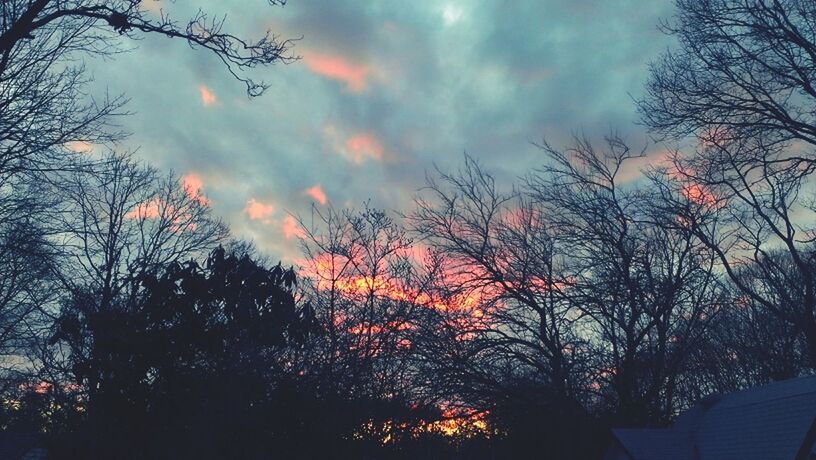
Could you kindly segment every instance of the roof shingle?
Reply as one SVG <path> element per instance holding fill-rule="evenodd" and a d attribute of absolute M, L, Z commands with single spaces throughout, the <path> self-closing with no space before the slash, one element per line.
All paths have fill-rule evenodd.
<path fill-rule="evenodd" d="M 662 430 L 614 430 L 614 435 L 634 460 L 710 460 L 795 460 L 805 441 L 811 442 L 816 418 L 816 376 L 810 376 L 775 383 L 738 392 L 720 397 L 708 398 L 679 417 L 673 428 Z"/>

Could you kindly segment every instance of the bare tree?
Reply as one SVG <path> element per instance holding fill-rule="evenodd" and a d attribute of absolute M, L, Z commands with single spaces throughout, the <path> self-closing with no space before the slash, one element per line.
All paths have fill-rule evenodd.
<path fill-rule="evenodd" d="M 814 235 L 812 198 L 806 197 L 814 168 L 813 146 L 816 142 L 816 113 L 813 109 L 816 67 L 816 9 L 812 2 L 792 0 L 713 1 L 699 2 L 679 0 L 677 21 L 665 29 L 680 40 L 680 49 L 668 52 L 651 70 L 651 79 L 640 107 L 644 122 L 657 132 L 679 138 L 693 134 L 698 142 L 695 155 L 674 154 L 673 168 L 665 168 L 654 176 L 669 212 L 678 213 L 697 238 L 716 253 L 722 269 L 750 304 L 763 308 L 794 327 L 807 342 L 812 366 L 816 361 L 816 327 L 813 242 Z"/>
<path fill-rule="evenodd" d="M 305 259 L 302 269 L 305 300 L 311 303 L 323 333 L 314 339 L 310 351 L 313 355 L 304 361 L 307 373 L 314 374 L 325 392 L 354 400 L 369 401 L 400 401 L 406 405 L 418 395 L 420 389 L 415 379 L 416 367 L 412 359 L 413 337 L 419 315 L 423 290 L 418 284 L 417 266 L 411 257 L 412 243 L 401 226 L 383 211 L 373 209 L 366 205 L 361 211 L 328 209 L 325 213 L 315 209 L 310 224 L 301 219 L 304 235 L 301 241 Z M 367 408 L 366 402 L 361 402 L 359 408 Z"/>
<path fill-rule="evenodd" d="M 685 397 L 692 402 L 713 393 L 728 393 L 745 388 L 796 377 L 806 372 L 810 368 L 807 343 L 799 330 L 790 322 L 783 319 L 746 295 L 731 282 L 725 307 L 708 321 L 707 330 L 689 360 L 688 371 L 684 374 L 682 386 Z M 750 272 L 752 267 L 745 267 Z"/>
<path fill-rule="evenodd" d="M 651 66 L 651 77 L 646 87 L 646 95 L 639 103 L 639 109 L 645 123 L 659 133 L 679 137 L 690 135 L 738 138 L 760 136 L 768 142 L 801 141 L 811 146 L 816 145 L 816 112 L 813 108 L 816 101 L 816 4 L 807 0 L 676 0 L 677 13 L 674 21 L 663 25 L 663 30 L 678 40 L 679 44 Z M 803 158 L 811 162 L 815 160 L 811 152 L 803 152 Z"/>
<path fill-rule="evenodd" d="M 33 180 L 29 176 L 0 176 L 0 380 L 4 397 L 18 393 L 23 385 L 31 384 L 41 367 L 36 361 L 36 351 L 42 339 L 48 332 L 55 308 L 55 301 L 59 296 L 59 281 L 54 275 L 57 262 L 56 251 L 49 237 L 48 224 L 45 211 L 52 208 L 55 201 L 44 184 Z"/>
<path fill-rule="evenodd" d="M 202 48 L 212 53 L 222 61 L 233 76 L 245 84 L 250 97 L 261 94 L 267 85 L 247 76 L 248 69 L 293 60 L 287 52 L 292 42 L 279 39 L 270 33 L 256 40 L 243 39 L 225 31 L 225 19 L 212 18 L 202 11 L 186 21 L 180 22 L 170 16 L 162 9 L 158 13 L 148 11 L 148 5 L 157 3 L 153 0 L 10 0 L 0 3 L 0 180 L 24 172 L 60 169 L 71 151 L 83 150 L 90 144 L 109 144 L 123 138 L 126 133 L 113 124 L 116 116 L 124 114 L 125 100 L 122 96 L 95 98 L 88 94 L 88 77 L 83 64 L 83 58 L 93 55 L 110 57 L 125 50 L 126 39 L 134 39 L 149 34 L 184 40 L 194 48 Z M 271 4 L 283 4 L 275 0 L 267 0 Z"/>
<path fill-rule="evenodd" d="M 654 176 L 662 193 L 665 206 L 679 215 L 698 239 L 717 254 L 719 264 L 734 285 L 753 302 L 793 325 L 807 340 L 812 366 L 816 359 L 816 274 L 813 248 L 814 234 L 813 217 L 816 210 L 807 195 L 814 164 L 791 159 L 788 146 L 760 137 L 711 141 L 700 147 L 695 155 L 686 158 L 676 153 L 672 168 L 665 168 Z"/>
<path fill-rule="evenodd" d="M 564 276 L 567 287 L 563 292 L 572 306 L 586 316 L 583 335 L 590 341 L 596 361 L 592 384 L 602 395 L 611 390 L 613 407 L 626 423 L 659 423 L 668 421 L 685 402 L 675 394 L 690 351 L 703 332 L 706 319 L 716 308 L 718 283 L 712 269 L 714 259 L 711 251 L 694 239 L 690 231 L 676 223 L 676 216 L 655 211 L 650 205 L 649 191 L 623 181 L 619 174 L 628 167 L 627 160 L 637 156 L 619 137 L 610 136 L 603 151 L 596 150 L 588 140 L 579 137 L 565 152 L 545 143 L 541 146 L 551 159 L 550 163 L 527 179 L 527 186 L 537 201 L 545 204 L 551 225 L 559 235 L 569 257 Z"/>
<path fill-rule="evenodd" d="M 56 256 L 44 230 L 34 222 L 3 223 L 0 233 L 0 381 L 4 384 L 19 385 L 37 373 L 36 351 L 42 339 L 48 332 L 54 313 L 53 307 L 59 295 L 59 285 L 55 276 Z"/>
<path fill-rule="evenodd" d="M 143 276 L 171 263 L 202 256 L 225 240 L 229 232 L 223 223 L 211 217 L 207 201 L 200 191 L 185 186 L 172 174 L 161 176 L 155 170 L 136 161 L 127 155 L 111 154 L 102 162 L 75 172 L 62 172 L 53 180 L 55 191 L 63 196 L 55 217 L 55 231 L 52 237 L 60 251 L 59 277 L 65 297 L 52 343 L 59 343 L 59 347 L 47 350 L 53 355 L 42 357 L 49 360 L 54 368 L 87 383 L 87 389 L 92 396 L 105 376 L 84 374 L 83 362 L 106 360 L 107 354 L 115 352 L 116 337 L 109 336 L 98 327 L 105 322 L 99 319 L 132 309 L 138 297 L 139 282 Z M 77 341 L 57 342 L 64 337 L 79 337 Z M 60 362 L 61 355 L 67 362 Z"/>
<path fill-rule="evenodd" d="M 25 222 L 42 224 L 46 217 L 42 210 L 52 209 L 50 193 L 37 184 L 58 178 L 69 181 L 59 192 L 69 192 L 72 209 L 87 218 L 98 218 L 96 222 L 74 220 L 63 215 L 66 228 L 57 229 L 63 237 L 72 234 L 69 253 L 80 263 L 72 267 L 81 269 L 66 279 L 73 283 L 100 283 L 105 304 L 116 295 L 125 272 L 122 268 L 138 260 L 148 264 L 165 262 L 169 256 L 181 254 L 225 230 L 214 230 L 198 221 L 205 207 L 183 203 L 182 193 L 169 177 L 163 182 L 164 192 L 145 190 L 158 187 L 154 172 L 131 170 L 126 172 L 121 159 L 94 166 L 72 154 L 93 144 L 107 145 L 122 139 L 126 134 L 113 124 L 115 117 L 124 113 L 125 100 L 122 96 L 97 99 L 88 95 L 88 77 L 82 62 L 89 55 L 112 56 L 125 50 L 126 40 L 152 34 L 184 40 L 195 48 L 203 48 L 218 57 L 234 77 L 246 84 L 248 95 L 255 96 L 263 92 L 265 85 L 248 77 L 246 71 L 253 68 L 291 60 L 287 53 L 290 43 L 269 33 L 253 42 L 226 32 L 224 19 L 212 18 L 202 11 L 180 23 L 164 11 L 150 12 L 147 6 L 158 5 L 152 0 L 11 0 L 0 3 L 0 227 L 34 231 L 28 240 L 35 241 L 44 231 L 53 232 L 53 223 L 37 226 Z M 153 193 L 158 207 L 146 211 L 163 213 L 160 219 L 124 219 L 128 206 Z M 10 273 L 4 278 L 10 283 L 29 271 Z M 77 165 L 91 172 L 56 175 L 55 171 L 77 171 Z M 200 225 L 196 232 L 174 232 L 189 225 Z M 23 324 L 22 318 L 10 314 L 2 320 Z M 105 237 L 101 232 L 104 218 L 112 236 Z M 123 243 L 116 231 L 127 231 L 128 242 Z M 122 175 L 133 174 L 128 185 Z M 19 244 L 25 237 L 18 236 L 13 239 Z M 114 170 L 102 171 L 116 162 Z M 9 262 L 5 268 L 21 267 Z M 99 191 L 106 186 L 107 197 Z M 38 283 L 28 279 L 30 287 Z M 137 249 L 135 239 L 142 239 Z M 269 4 L 283 4 L 273 0 Z"/>
<path fill-rule="evenodd" d="M 416 202 L 416 210 L 409 217 L 412 228 L 436 254 L 442 295 L 451 299 L 451 307 L 438 313 L 439 322 L 427 335 L 425 356 L 437 369 L 436 382 L 449 400 L 461 400 L 484 411 L 505 398 L 521 400 L 536 406 L 560 403 L 578 398 L 581 392 L 585 343 L 578 332 L 580 315 L 565 302 L 563 288 L 567 282 L 561 267 L 565 253 L 541 203 L 515 192 L 502 192 L 493 179 L 473 158 L 466 157 L 463 169 L 451 174 L 441 172 L 428 179 L 428 184 Z M 536 397 L 526 391 L 516 391 L 530 385 L 538 386 Z"/>
<path fill-rule="evenodd" d="M 117 51 L 121 36 L 134 38 L 141 34 L 154 34 L 187 41 L 192 47 L 205 49 L 215 54 L 234 77 L 245 83 L 249 95 L 260 95 L 266 87 L 262 82 L 257 82 L 242 74 L 245 70 L 293 59 L 286 54 L 292 42 L 278 39 L 270 30 L 261 38 L 254 40 L 243 39 L 224 30 L 225 18 L 211 18 L 202 9 L 193 17 L 181 23 L 169 16 L 163 9 L 156 14 L 149 12 L 147 5 L 157 0 L 14 0 L 2 3 L 2 20 L 0 34 L 0 75 L 19 57 L 24 57 L 35 49 L 47 63 L 60 62 L 54 58 L 64 57 L 69 53 L 111 53 Z M 284 5 L 286 0 L 265 0 L 271 5 Z"/>
<path fill-rule="evenodd" d="M 200 190 L 193 190 L 172 173 L 162 177 L 156 170 L 137 161 L 127 154 L 112 154 L 89 170 L 60 174 L 54 180 L 55 192 L 64 196 L 56 225 L 58 243 L 63 249 L 67 271 L 64 277 L 66 287 L 82 286 L 100 294 L 100 308 L 104 309 L 117 297 L 125 293 L 131 281 L 144 273 L 177 260 L 203 254 L 224 241 L 228 233 L 224 224 L 211 216 L 207 200 Z"/>

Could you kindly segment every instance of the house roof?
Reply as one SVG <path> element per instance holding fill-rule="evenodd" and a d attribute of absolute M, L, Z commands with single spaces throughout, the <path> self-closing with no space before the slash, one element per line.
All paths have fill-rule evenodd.
<path fill-rule="evenodd" d="M 770 384 L 726 395 L 706 398 L 679 417 L 673 428 L 662 430 L 614 430 L 613 434 L 634 460 L 660 459 L 683 460 L 733 459 L 748 460 L 799 459 L 808 454 L 816 435 L 816 376 L 809 376 Z"/>
<path fill-rule="evenodd" d="M 618 429 L 612 431 L 623 448 L 633 459 L 640 460 L 687 460 L 694 457 L 690 442 L 685 434 L 669 429 Z"/>
<path fill-rule="evenodd" d="M 16 460 L 17 459 L 30 459 L 45 458 L 45 453 L 39 446 L 36 436 L 30 433 L 12 432 L 0 432 L 0 459 Z"/>

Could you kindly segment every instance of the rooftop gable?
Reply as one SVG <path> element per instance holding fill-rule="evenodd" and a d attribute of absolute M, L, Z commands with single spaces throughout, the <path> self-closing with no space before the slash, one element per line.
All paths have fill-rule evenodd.
<path fill-rule="evenodd" d="M 673 428 L 660 430 L 612 430 L 620 445 L 634 460 L 732 460 L 762 460 L 785 459 L 796 460 L 807 457 L 816 439 L 816 375 L 774 383 L 726 395 L 708 397 L 681 415 Z"/>

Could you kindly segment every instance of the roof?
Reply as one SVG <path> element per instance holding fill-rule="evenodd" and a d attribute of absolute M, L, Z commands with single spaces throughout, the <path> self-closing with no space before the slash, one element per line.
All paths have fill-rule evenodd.
<path fill-rule="evenodd" d="M 11 432 L 0 432 L 0 459 L 17 460 L 17 459 L 34 460 L 46 458 L 46 452 L 38 443 L 37 437 L 31 433 Z"/>
<path fill-rule="evenodd" d="M 623 448 L 633 459 L 640 460 L 687 460 L 694 457 L 687 436 L 683 433 L 668 429 L 618 429 L 612 431 Z"/>
<path fill-rule="evenodd" d="M 806 456 L 810 451 L 816 435 L 816 376 L 808 376 L 774 383 L 722 396 L 708 397 L 679 417 L 673 428 L 660 430 L 613 430 L 614 436 L 634 460 L 666 459 L 671 460 L 738 460 L 794 460 Z"/>

